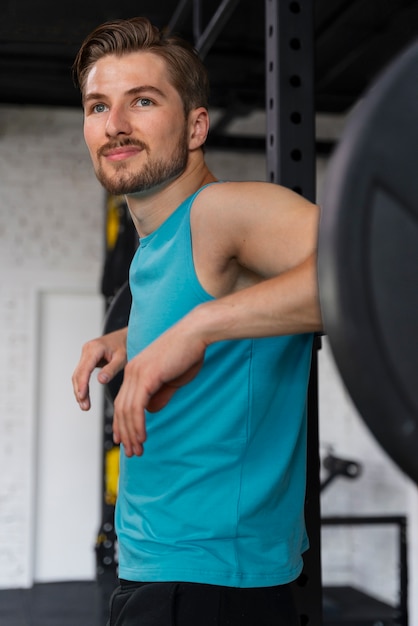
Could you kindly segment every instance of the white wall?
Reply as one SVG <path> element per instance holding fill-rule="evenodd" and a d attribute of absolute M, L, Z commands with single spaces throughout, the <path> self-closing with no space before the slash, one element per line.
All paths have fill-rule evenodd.
<path fill-rule="evenodd" d="M 37 445 L 46 441 L 46 433 L 39 430 L 44 424 L 43 404 L 39 405 L 40 389 L 45 383 L 41 376 L 43 355 L 40 334 L 42 327 L 40 303 L 44 293 L 85 294 L 83 312 L 93 313 L 89 329 L 100 333 L 101 319 L 98 290 L 102 259 L 102 242 L 104 207 L 103 192 L 92 176 L 89 158 L 83 143 L 81 112 L 43 108 L 1 106 L 0 113 L 0 339 L 1 347 L 0 412 L 0 587 L 30 586 L 39 567 L 36 540 L 39 529 L 36 524 L 43 486 L 39 482 L 40 454 L 46 452 Z M 84 521 L 91 535 L 91 556 L 89 565 L 84 564 L 79 571 L 80 577 L 92 576 L 94 535 L 98 522 L 100 426 L 96 415 L 91 415 L 96 431 L 89 436 L 98 443 L 90 450 L 75 454 L 74 462 L 95 476 L 95 485 L 85 481 L 97 503 L 94 518 L 92 512 Z M 66 322 L 60 330 L 71 341 L 72 336 L 78 342 L 84 328 L 83 317 Z M 76 534 L 70 537 L 63 535 L 62 541 L 72 543 L 74 558 L 78 558 L 80 542 Z M 60 467 L 53 470 L 53 492 L 61 494 Z M 82 520 L 85 512 L 68 498 L 74 519 Z M 74 353 L 61 355 L 68 371 L 74 368 Z M 60 387 L 59 372 L 49 381 L 52 390 Z M 51 331 L 55 333 L 62 320 L 51 318 Z M 72 400 L 71 409 L 78 418 L 78 408 Z M 66 560 L 62 558 L 62 572 L 67 569 Z M 66 441 L 60 440 L 55 445 L 65 447 Z M 79 432 L 80 439 L 84 439 L 86 432 Z"/>
<path fill-rule="evenodd" d="M 46 355 L 40 352 L 39 331 L 44 319 L 39 303 L 46 294 L 53 294 L 46 311 L 54 320 L 63 301 L 79 307 L 84 295 L 90 315 L 89 330 L 96 322 L 99 333 L 101 324 L 98 288 L 102 263 L 103 193 L 94 177 L 82 137 L 80 112 L 71 110 L 0 106 L 0 343 L 2 350 L 0 387 L 0 587 L 31 586 L 39 563 L 34 544 L 38 530 L 34 522 L 42 495 L 35 479 L 40 457 L 39 428 L 43 422 L 39 407 L 49 405 L 48 388 L 43 388 L 43 405 L 40 399 L 39 367 Z M 418 624 L 418 601 L 413 592 L 418 583 L 418 501 L 416 487 L 407 480 L 379 447 L 359 416 L 342 384 L 325 338 L 319 355 L 321 456 L 332 446 L 336 455 L 360 461 L 363 467 L 362 476 L 356 481 L 338 480 L 325 491 L 322 500 L 323 514 L 406 514 L 409 522 L 409 544 L 411 624 Z M 382 536 L 377 532 L 362 534 L 345 529 L 325 529 L 323 539 L 324 582 L 349 582 L 387 600 L 393 600 L 396 593 L 396 556 L 392 530 Z M 207 161 L 219 177 L 234 179 L 265 179 L 264 155 L 207 151 Z M 91 472 L 99 494 L 100 487 L 97 470 L 100 430 L 98 417 L 84 415 L 83 419 L 92 419 L 95 425 L 88 435 L 96 444 L 96 451 L 82 445 L 77 452 L 77 462 Z M 90 530 L 92 549 L 97 521 L 94 511 L 88 514 L 75 504 L 73 514 Z M 338 135 L 342 126 L 341 119 L 319 120 L 320 138 Z M 245 132 L 264 132 L 263 116 L 244 120 Z M 83 578 L 92 572 L 91 558 L 87 567 L 71 570 L 71 575 Z M 87 329 L 82 319 L 74 319 L 76 342 Z M 326 162 L 318 160 L 319 201 Z M 74 428 L 80 429 L 78 408 L 74 407 Z M 88 549 L 88 538 L 83 537 L 83 550 Z M 58 473 L 55 490 L 61 489 Z M 56 357 L 52 349 L 52 363 Z"/>
<path fill-rule="evenodd" d="M 36 453 L 36 488 L 34 555 L 34 579 L 38 582 L 57 580 L 92 580 L 95 575 L 94 543 L 99 528 L 101 501 L 100 495 L 101 467 L 102 398 L 97 380 L 93 377 L 90 391 L 93 409 L 88 415 L 77 409 L 70 383 L 72 372 L 80 354 L 80 346 L 86 341 L 99 333 L 98 322 L 103 316 L 103 299 L 96 294 L 77 289 L 64 289 L 62 284 L 59 289 L 49 289 L 39 295 L 39 314 L 37 386 L 38 390 Z"/>

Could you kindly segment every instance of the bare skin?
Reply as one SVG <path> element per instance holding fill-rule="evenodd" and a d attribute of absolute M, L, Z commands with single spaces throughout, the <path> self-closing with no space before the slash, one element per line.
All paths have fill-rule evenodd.
<path fill-rule="evenodd" d="M 90 409 L 89 380 L 95 368 L 99 367 L 98 381 L 106 383 L 125 367 L 124 381 L 114 405 L 114 441 L 123 444 L 128 456 L 142 454 L 146 435 L 145 410 L 157 411 L 167 404 L 177 389 L 191 380 L 199 371 L 208 345 L 219 340 L 294 334 L 321 330 L 316 267 L 316 252 L 319 211 L 317 207 L 285 188 L 267 183 L 247 182 L 212 185 L 201 191 L 192 208 L 191 223 L 194 262 L 197 275 L 204 289 L 217 299 L 197 307 L 128 363 L 126 359 L 126 329 L 90 341 L 83 348 L 81 358 L 73 376 L 74 393 L 82 410 Z M 97 62 L 88 76 L 84 91 L 85 111 L 85 136 L 96 171 L 101 167 L 102 175 L 113 181 L 139 172 L 159 161 L 173 163 L 183 135 L 187 144 L 187 159 L 183 172 L 146 190 L 126 192 L 127 203 L 139 235 L 144 236 L 154 231 L 190 195 L 207 183 L 217 180 L 206 166 L 202 149 L 209 127 L 208 113 L 204 108 L 193 109 L 185 122 L 185 133 L 178 121 L 183 113 L 179 95 L 169 81 L 163 61 L 151 53 L 139 52 L 119 57 L 110 55 Z M 127 138 L 141 141 L 148 150 L 122 145 Z M 120 146 L 112 150 L 100 151 L 103 145 Z"/>

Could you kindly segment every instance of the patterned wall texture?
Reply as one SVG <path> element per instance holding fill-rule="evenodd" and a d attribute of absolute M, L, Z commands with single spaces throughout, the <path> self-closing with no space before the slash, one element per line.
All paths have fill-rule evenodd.
<path fill-rule="evenodd" d="M 0 108 L 0 174 L 2 183 L 0 193 L 0 260 L 3 267 L 33 270 L 96 271 L 101 259 L 101 241 L 98 235 L 102 226 L 101 190 L 95 180 L 82 136 L 82 123 L 81 112 L 72 111 Z"/>
<path fill-rule="evenodd" d="M 98 291 L 102 261 L 104 195 L 94 176 L 82 135 L 82 111 L 24 107 L 0 107 L 0 397 L 0 587 L 26 586 L 31 583 L 33 549 L 33 514 L 35 447 L 37 337 L 36 320 L 38 291 L 80 280 L 94 292 Z"/>
<path fill-rule="evenodd" d="M 26 286 L 13 284 L 2 278 L 0 286 L 0 342 L 2 347 L 0 365 L 0 527 L 0 584 L 7 584 L 8 580 L 17 581 L 26 578 L 28 547 L 27 541 L 29 518 L 28 500 L 30 484 L 27 461 L 30 460 L 31 443 L 30 439 L 31 429 L 28 423 L 31 407 L 28 401 L 28 389 L 30 389 L 30 364 L 28 360 L 28 348 L 31 344 L 30 329 L 26 320 L 32 309 L 31 293 Z"/>

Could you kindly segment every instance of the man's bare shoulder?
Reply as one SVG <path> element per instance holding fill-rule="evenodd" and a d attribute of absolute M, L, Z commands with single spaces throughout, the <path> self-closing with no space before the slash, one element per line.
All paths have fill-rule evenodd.
<path fill-rule="evenodd" d="M 200 193 L 197 199 L 198 203 L 213 203 L 218 207 L 220 202 L 224 206 L 233 206 L 238 203 L 241 205 L 261 204 L 268 205 L 272 203 L 277 207 L 277 203 L 285 203 L 287 206 L 292 205 L 304 206 L 313 204 L 297 193 L 285 187 L 280 185 L 262 181 L 220 181 L 204 188 Z"/>
<path fill-rule="evenodd" d="M 205 220 L 213 220 L 222 222 L 237 219 L 244 221 L 246 214 L 251 221 L 257 216 L 262 219 L 277 219 L 279 214 L 286 215 L 304 212 L 310 212 L 315 205 L 297 193 L 281 185 L 260 181 L 226 181 L 209 185 L 200 192 L 195 201 L 195 215 L 199 215 Z"/>

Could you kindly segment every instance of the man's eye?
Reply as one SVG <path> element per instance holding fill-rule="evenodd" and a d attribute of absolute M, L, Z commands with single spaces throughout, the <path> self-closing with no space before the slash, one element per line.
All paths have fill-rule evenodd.
<path fill-rule="evenodd" d="M 99 103 L 93 106 L 93 111 L 96 113 L 100 113 L 104 112 L 107 108 L 103 103 Z"/>
<path fill-rule="evenodd" d="M 136 101 L 136 105 L 140 107 L 146 107 L 151 105 L 152 103 L 152 101 L 150 99 L 146 98 L 140 98 Z"/>

